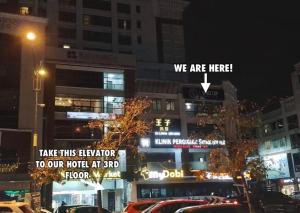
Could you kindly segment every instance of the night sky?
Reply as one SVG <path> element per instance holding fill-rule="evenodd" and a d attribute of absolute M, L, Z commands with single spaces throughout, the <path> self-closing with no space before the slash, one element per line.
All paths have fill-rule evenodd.
<path fill-rule="evenodd" d="M 186 11 L 184 17 L 187 63 L 234 63 L 233 73 L 220 73 L 208 74 L 208 80 L 212 83 L 218 83 L 222 80 L 229 80 L 238 88 L 238 95 L 240 99 L 248 99 L 263 102 L 267 99 L 273 96 L 284 97 L 292 94 L 291 87 L 290 74 L 294 69 L 294 64 L 300 61 L 300 3 L 284 1 L 277 2 L 265 1 L 241 1 L 191 0 L 191 5 Z M 203 74 L 191 74 L 190 78 L 192 82 L 199 83 L 203 81 Z"/>

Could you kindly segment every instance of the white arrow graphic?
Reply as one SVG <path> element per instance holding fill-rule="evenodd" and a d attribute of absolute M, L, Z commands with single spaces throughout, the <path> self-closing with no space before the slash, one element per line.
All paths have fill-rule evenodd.
<path fill-rule="evenodd" d="M 205 93 L 206 93 L 210 85 L 210 83 L 207 83 L 207 73 L 204 73 L 204 83 L 201 83 L 201 84 L 203 88 Z"/>

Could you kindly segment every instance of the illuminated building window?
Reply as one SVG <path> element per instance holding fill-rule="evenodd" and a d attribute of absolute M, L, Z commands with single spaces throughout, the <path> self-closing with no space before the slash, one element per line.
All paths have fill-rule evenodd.
<path fill-rule="evenodd" d="M 20 7 L 20 10 L 19 11 L 21 15 L 29 15 L 29 8 L 27 7 Z"/>
<path fill-rule="evenodd" d="M 119 90 L 124 90 L 124 74 L 122 73 L 104 73 L 104 89 Z"/>
<path fill-rule="evenodd" d="M 70 49 L 72 47 L 68 44 L 64 44 L 63 47 L 65 49 Z"/>
<path fill-rule="evenodd" d="M 83 24 L 86 25 L 90 25 L 90 16 L 88 15 L 84 15 L 83 18 Z"/>
<path fill-rule="evenodd" d="M 118 21 L 118 27 L 119 29 L 130 30 L 131 28 L 131 24 L 130 20 L 120 19 Z"/>
<path fill-rule="evenodd" d="M 166 110 L 169 111 L 175 111 L 175 101 L 173 100 L 167 100 L 166 103 Z"/>
<path fill-rule="evenodd" d="M 267 150 L 271 149 L 272 146 L 271 141 L 266 141 L 265 144 L 265 149 Z"/>
<path fill-rule="evenodd" d="M 65 97 L 61 97 L 57 96 L 56 98 L 55 96 L 55 103 L 56 111 L 63 112 L 68 112 L 66 111 L 73 112 L 95 112 L 99 113 L 103 112 L 103 108 L 102 104 L 103 104 L 102 100 L 98 99 L 81 98 Z"/>
<path fill-rule="evenodd" d="M 105 96 L 104 99 L 104 109 L 105 113 L 124 114 L 123 113 L 123 107 L 124 97 Z"/>

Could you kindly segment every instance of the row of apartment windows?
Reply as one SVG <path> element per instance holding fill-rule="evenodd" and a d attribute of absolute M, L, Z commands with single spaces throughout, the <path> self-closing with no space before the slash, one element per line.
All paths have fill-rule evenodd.
<path fill-rule="evenodd" d="M 102 32 L 90 31 L 84 30 L 83 33 L 83 40 L 88 41 L 99 42 L 108 43 L 112 43 L 112 33 Z M 76 29 L 68 28 L 59 28 L 58 31 L 58 35 L 60 38 L 69 39 L 76 39 Z M 121 45 L 131 45 L 132 43 L 132 39 L 130 35 L 119 34 L 118 37 L 118 43 Z M 142 39 L 141 36 L 137 36 L 137 43 L 140 44 L 142 43 Z"/>
<path fill-rule="evenodd" d="M 283 119 L 279 119 L 270 123 L 265 124 L 264 127 L 263 133 L 265 134 L 269 134 L 273 132 L 277 131 L 284 128 L 284 121 Z M 295 129 L 299 127 L 298 121 L 298 117 L 297 114 L 296 114 L 289 116 L 286 118 L 287 122 L 288 131 L 289 130 Z"/>
<path fill-rule="evenodd" d="M 162 111 L 162 100 L 160 99 L 153 99 L 152 102 L 152 111 L 156 112 L 157 113 L 163 112 Z M 175 100 L 169 99 L 170 100 L 166 100 L 165 103 L 164 109 L 167 111 L 175 111 L 176 107 L 175 106 Z"/>
<path fill-rule="evenodd" d="M 274 139 L 270 141 L 265 141 L 264 146 L 266 147 L 263 147 L 267 150 L 280 148 L 287 147 L 287 141 L 285 137 L 278 139 Z"/>
<path fill-rule="evenodd" d="M 107 113 L 121 114 L 123 113 L 123 109 L 124 97 L 107 96 L 96 98 L 91 98 L 87 97 L 83 98 L 76 97 L 72 97 L 65 95 L 57 95 L 55 98 L 55 107 L 57 112 L 86 112 Z"/>
<path fill-rule="evenodd" d="M 91 15 L 83 15 L 82 21 L 84 25 L 94 25 L 107 27 L 111 27 L 112 25 L 112 18 L 110 17 L 101 16 Z M 59 12 L 59 21 L 74 23 L 76 23 L 76 15 L 75 13 L 67 12 L 61 12 L 63 11 Z M 131 28 L 131 21 L 128 19 L 118 19 L 118 27 L 119 29 L 130 30 Z M 136 21 L 136 27 L 137 29 L 141 29 L 141 21 L 137 20 L 139 21 Z"/>
<path fill-rule="evenodd" d="M 90 88 L 98 88 L 102 89 L 119 90 L 124 90 L 124 74 L 122 73 L 113 73 L 93 72 L 83 71 L 73 70 L 57 69 L 56 72 L 56 85 L 61 86 L 81 87 Z"/>
<path fill-rule="evenodd" d="M 102 10 L 110 11 L 111 9 L 111 2 L 108 0 L 104 1 L 94 0 L 84 0 L 83 3 L 83 8 L 97 9 Z M 119 13 L 130 14 L 131 12 L 131 8 L 129 4 L 119 3 L 117 3 L 117 12 Z M 76 0 L 60 0 L 59 2 L 59 6 L 63 7 L 65 6 L 69 6 L 76 7 Z M 19 10 L 21 15 L 27 15 L 31 14 L 31 10 L 30 7 L 26 6 L 22 6 Z M 141 13 L 141 9 L 140 5 L 136 5 L 136 13 L 139 14 Z"/>

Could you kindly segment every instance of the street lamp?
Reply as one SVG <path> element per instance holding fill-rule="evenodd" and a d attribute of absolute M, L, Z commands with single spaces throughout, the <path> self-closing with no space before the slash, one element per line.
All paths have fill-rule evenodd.
<path fill-rule="evenodd" d="M 36 34 L 35 33 L 30 31 L 31 32 L 27 32 L 26 36 L 26 40 L 27 39 L 30 41 L 34 41 L 36 38 Z"/>
<path fill-rule="evenodd" d="M 33 148 L 33 163 L 36 159 L 36 156 L 38 144 L 38 107 L 44 107 L 44 104 L 39 104 L 39 100 L 38 99 L 42 86 L 42 82 L 45 77 L 46 77 L 47 73 L 46 69 L 44 68 L 42 60 L 37 66 L 35 60 L 34 61 L 34 70 L 33 75 L 34 73 L 33 80 L 33 88 L 35 101 L 34 120 L 33 139 L 33 144 L 32 142 Z M 26 33 L 26 39 L 30 41 L 30 42 L 34 42 L 37 38 L 35 33 L 31 31 Z M 32 45 L 33 53 L 33 54 L 35 54 L 33 46 Z M 34 56 L 34 60 L 36 57 L 35 56 L 35 55 Z"/>

